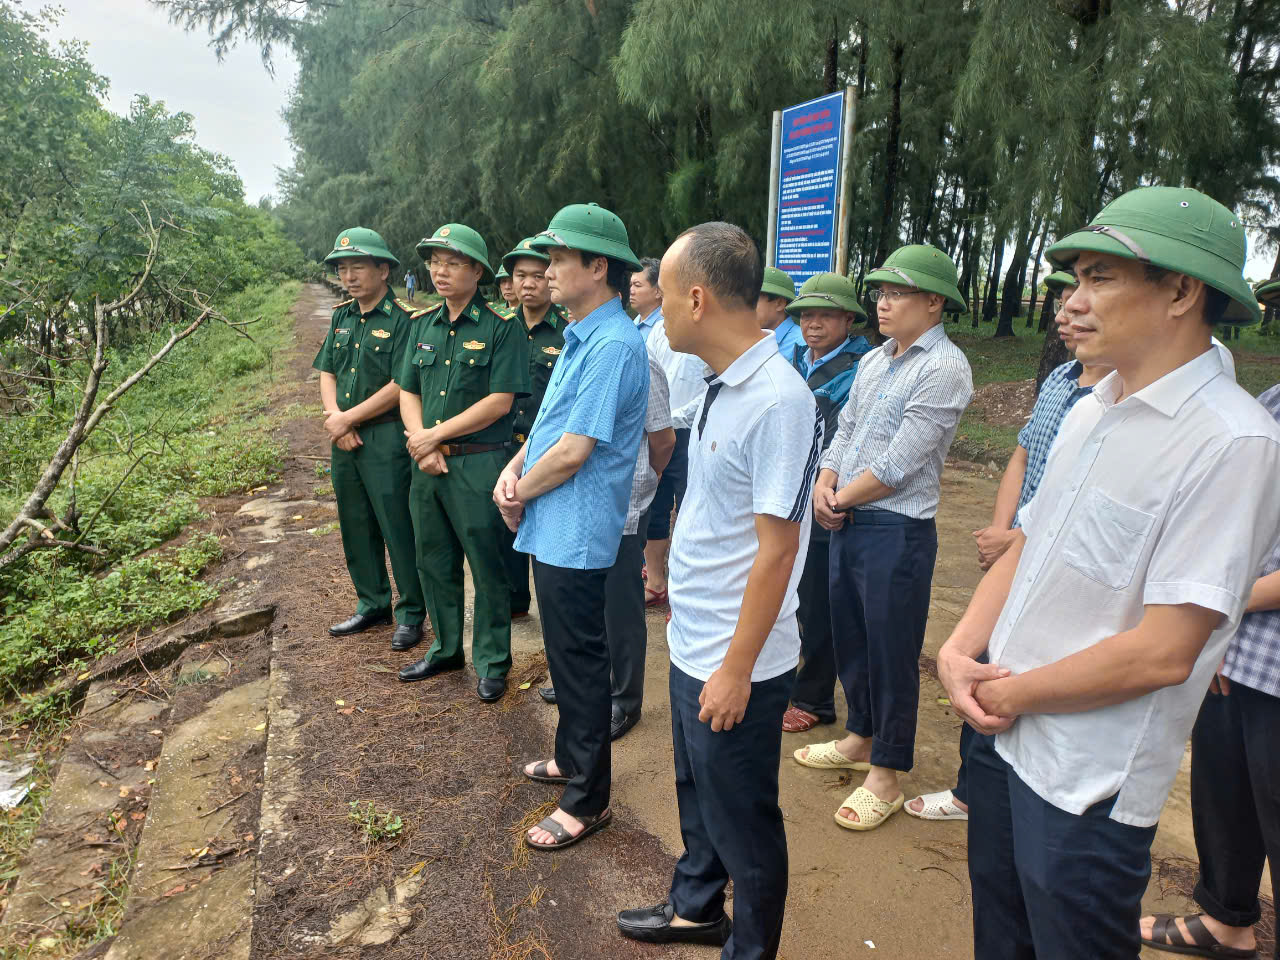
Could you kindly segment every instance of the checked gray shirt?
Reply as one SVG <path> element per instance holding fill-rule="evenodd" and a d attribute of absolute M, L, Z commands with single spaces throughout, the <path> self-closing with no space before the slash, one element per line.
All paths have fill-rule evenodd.
<path fill-rule="evenodd" d="M 862 358 L 847 401 L 839 416 L 836 435 L 820 466 L 837 472 L 839 490 L 867 470 L 895 492 L 866 506 L 920 519 L 932 518 L 937 511 L 941 472 L 960 417 L 970 400 L 973 391 L 970 365 L 961 350 L 950 341 L 941 322 L 922 334 L 900 357 L 894 358 L 897 342 L 892 338 Z"/>

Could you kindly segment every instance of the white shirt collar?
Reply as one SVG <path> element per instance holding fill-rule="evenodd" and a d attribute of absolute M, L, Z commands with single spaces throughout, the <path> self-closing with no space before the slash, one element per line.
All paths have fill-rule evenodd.
<path fill-rule="evenodd" d="M 1139 401 L 1170 418 L 1175 416 L 1184 403 L 1213 378 L 1225 372 L 1218 350 L 1211 345 L 1206 351 L 1125 399 Z M 1124 385 L 1117 371 L 1112 371 L 1095 385 L 1094 392 L 1105 409 L 1113 406 Z"/>
<path fill-rule="evenodd" d="M 709 378 L 708 383 L 719 383 L 730 386 L 736 386 L 742 383 L 772 356 L 778 353 L 776 338 L 770 334 L 766 334 L 752 346 L 731 363 L 718 377 Z"/>

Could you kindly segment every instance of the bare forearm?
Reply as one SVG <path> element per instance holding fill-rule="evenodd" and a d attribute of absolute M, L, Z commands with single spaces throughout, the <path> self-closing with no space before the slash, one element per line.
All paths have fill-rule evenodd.
<path fill-rule="evenodd" d="M 976 658 L 986 650 L 992 633 L 1007 600 L 1026 537 L 1019 532 L 1013 543 L 984 576 L 978 585 L 964 614 L 944 646 L 969 658 Z"/>
<path fill-rule="evenodd" d="M 372 396 L 348 410 L 347 414 L 358 424 L 366 422 L 398 407 L 399 403 L 400 388 L 394 381 L 390 381 Z"/>
<path fill-rule="evenodd" d="M 1253 586 L 1246 611 L 1248 613 L 1280 609 L 1280 571 L 1259 578 Z"/>
<path fill-rule="evenodd" d="M 1001 530 L 1011 529 L 1016 515 L 1018 502 L 1020 498 L 1027 464 L 1027 451 L 1023 446 L 1018 446 L 1009 461 L 998 489 L 992 520 L 992 526 Z"/>
<path fill-rule="evenodd" d="M 654 473 L 660 475 L 668 464 L 674 450 L 675 442 L 675 433 L 673 428 L 667 428 L 646 435 L 649 457 L 649 464 Z"/>
<path fill-rule="evenodd" d="M 847 510 L 880 500 L 894 492 L 894 488 L 883 483 L 868 469 L 837 492 L 837 507 L 841 510 Z"/>
<path fill-rule="evenodd" d="M 320 372 L 320 390 L 323 410 L 327 413 L 338 410 L 336 383 L 336 377 L 333 373 Z"/>
<path fill-rule="evenodd" d="M 412 434 L 423 429 L 421 410 L 421 397 L 417 394 L 410 393 L 402 389 L 399 394 L 399 404 L 402 420 L 407 431 Z"/>
<path fill-rule="evenodd" d="M 441 442 L 475 433 L 488 427 L 509 412 L 515 396 L 510 393 L 493 393 L 472 405 L 457 415 L 439 424 L 434 430 Z"/>

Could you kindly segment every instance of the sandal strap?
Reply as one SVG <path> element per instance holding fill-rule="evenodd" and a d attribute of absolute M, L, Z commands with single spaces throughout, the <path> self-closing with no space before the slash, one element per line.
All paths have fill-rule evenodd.
<path fill-rule="evenodd" d="M 1222 946 L 1216 937 L 1210 932 L 1201 919 L 1200 915 L 1191 915 L 1182 918 L 1189 934 L 1197 947 L 1213 948 Z"/>
<path fill-rule="evenodd" d="M 555 839 L 556 843 L 562 843 L 572 837 L 564 826 L 549 816 L 537 824 L 537 828 L 551 834 Z"/>

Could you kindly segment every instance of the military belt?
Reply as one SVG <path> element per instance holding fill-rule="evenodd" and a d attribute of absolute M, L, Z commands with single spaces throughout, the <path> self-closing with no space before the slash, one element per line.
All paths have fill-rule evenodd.
<path fill-rule="evenodd" d="M 438 449 L 446 457 L 451 457 L 490 452 L 506 448 L 509 444 L 503 443 L 455 443 L 453 444 L 441 444 Z"/>
<path fill-rule="evenodd" d="M 391 410 L 362 422 L 359 426 L 370 426 L 401 421 L 401 416 L 398 410 Z"/>
<path fill-rule="evenodd" d="M 516 443 L 522 444 L 528 439 L 525 435 L 516 433 L 513 438 Z"/>

